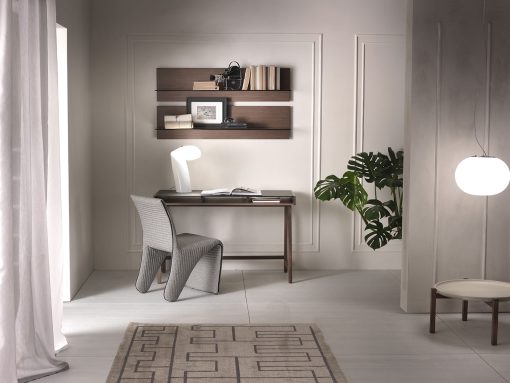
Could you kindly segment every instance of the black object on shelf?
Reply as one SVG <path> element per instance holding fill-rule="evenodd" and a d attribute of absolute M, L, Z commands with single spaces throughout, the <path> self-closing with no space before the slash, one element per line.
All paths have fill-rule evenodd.
<path fill-rule="evenodd" d="M 248 123 L 240 122 L 223 122 L 225 123 L 221 124 L 221 127 L 227 129 L 244 129 L 248 127 L 247 124 Z"/>

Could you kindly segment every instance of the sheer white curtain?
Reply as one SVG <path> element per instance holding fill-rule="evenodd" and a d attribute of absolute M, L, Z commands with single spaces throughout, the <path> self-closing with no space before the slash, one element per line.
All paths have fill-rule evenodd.
<path fill-rule="evenodd" d="M 0 0 L 0 367 L 1 381 L 7 383 L 30 380 L 34 378 L 54 373 L 67 368 L 67 364 L 55 359 L 55 347 L 65 346 L 65 339 L 60 332 L 61 324 L 62 301 L 60 295 L 61 272 L 60 251 L 61 215 L 60 209 L 58 151 L 58 119 L 55 4 L 53 0 Z"/>

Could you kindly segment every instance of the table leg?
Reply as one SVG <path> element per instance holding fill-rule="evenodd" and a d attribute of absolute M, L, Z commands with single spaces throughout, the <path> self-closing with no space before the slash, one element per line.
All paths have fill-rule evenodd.
<path fill-rule="evenodd" d="M 499 299 L 498 301 L 497 299 L 492 301 L 492 325 L 491 340 L 491 344 L 493 345 L 497 345 L 498 329 L 498 324 L 499 304 Z"/>
<path fill-rule="evenodd" d="M 467 300 L 463 300 L 462 303 L 462 321 L 467 321 L 468 315 L 468 302 Z"/>
<path fill-rule="evenodd" d="M 287 253 L 286 257 L 287 261 L 288 277 L 288 282 L 292 284 L 292 210 L 292 206 L 285 206 L 284 210 L 285 208 L 286 234 Z"/>
<path fill-rule="evenodd" d="M 284 212 L 284 272 L 287 273 L 288 269 L 288 263 L 287 256 L 288 258 L 287 245 L 287 229 L 288 231 L 287 224 L 287 212 L 285 207 Z"/>
<path fill-rule="evenodd" d="M 162 276 L 161 269 L 158 269 L 156 276 L 156 280 L 158 284 L 161 284 L 162 282 Z"/>
<path fill-rule="evenodd" d="M 432 287 L 431 291 L 430 312 L 430 321 L 429 332 L 431 333 L 435 333 L 436 310 L 437 290 L 437 289 Z"/>

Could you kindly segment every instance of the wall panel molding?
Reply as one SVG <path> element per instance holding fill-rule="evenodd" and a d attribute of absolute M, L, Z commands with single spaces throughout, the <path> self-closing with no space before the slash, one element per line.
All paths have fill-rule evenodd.
<path fill-rule="evenodd" d="M 492 70 L 492 24 L 490 21 L 487 25 L 485 40 L 486 52 L 486 58 L 485 63 L 486 67 L 485 84 L 485 104 L 484 133 L 484 146 L 488 154 L 490 153 L 490 138 L 491 130 L 490 132 L 491 112 L 491 92 Z M 483 207 L 482 248 L 481 271 L 481 278 L 487 278 L 487 258 L 488 246 L 487 242 L 488 232 L 488 221 L 489 217 L 488 210 L 488 197 L 485 197 L 485 202 Z"/>
<path fill-rule="evenodd" d="M 291 45 L 306 44 L 313 72 L 305 75 L 311 76 L 312 87 L 313 91 L 310 97 L 310 108 L 311 112 L 309 136 L 311 172 L 305 176 L 308 178 L 309 189 L 305 195 L 298 195 L 298 203 L 303 203 L 303 198 L 306 198 L 311 210 L 308 224 L 310 228 L 306 238 L 295 238 L 295 252 L 319 253 L 320 214 L 319 203 L 313 196 L 313 188 L 320 176 L 320 157 L 322 96 L 322 34 L 234 34 L 182 35 L 178 34 L 162 35 L 130 34 L 127 38 L 127 70 L 125 104 L 126 162 L 126 206 L 128 213 L 127 253 L 137 253 L 141 252 L 140 233 L 140 228 L 137 222 L 136 213 L 129 197 L 138 187 L 135 171 L 137 142 L 135 133 L 136 127 L 136 106 L 135 97 L 136 93 L 135 84 L 136 69 L 135 64 L 139 49 L 154 45 L 209 43 L 215 43 L 240 42 L 247 45 L 254 43 L 283 43 Z M 281 243 L 263 242 L 225 242 L 225 246 L 228 250 L 227 254 L 234 252 L 238 254 L 269 255 L 280 254 L 283 247 L 283 233 Z M 154 102 L 154 115 L 157 105 L 167 105 L 171 103 L 158 103 Z M 241 105 L 252 105 L 259 104 L 250 102 Z M 284 104 L 293 106 L 293 101 Z M 294 214 L 294 227 L 297 223 Z M 282 210 L 282 224 L 283 228 L 283 208 Z"/>
<path fill-rule="evenodd" d="M 442 70 L 442 25 L 439 21 L 436 25 L 436 55 L 435 59 L 436 65 L 435 105 L 436 111 L 435 119 L 434 142 L 434 187 L 433 208 L 434 214 L 433 223 L 434 227 L 433 230 L 434 234 L 433 243 L 433 263 L 432 284 L 437 283 L 438 261 L 438 241 L 439 219 L 438 197 L 439 189 L 439 180 L 438 176 L 439 166 L 439 143 L 441 131 L 441 92 Z"/>
<path fill-rule="evenodd" d="M 405 35 L 374 34 L 366 35 L 361 34 L 354 37 L 355 58 L 354 73 L 354 131 L 353 154 L 365 151 L 381 151 L 385 148 L 375 147 L 373 143 L 393 127 L 384 125 L 380 126 L 367 126 L 367 119 L 377 119 L 380 113 L 379 109 L 371 109 L 371 104 L 367 106 L 367 98 L 376 97 L 376 93 L 372 90 L 378 87 L 377 81 L 384 76 L 391 76 L 395 74 L 386 72 L 382 67 L 377 74 L 373 72 L 379 51 L 389 55 L 391 51 L 399 52 L 394 58 L 393 65 L 405 67 Z M 374 252 L 364 241 L 363 223 L 358 214 L 353 214 L 352 245 L 353 252 Z M 380 254 L 402 252 L 402 246 L 400 241 L 392 241 L 382 249 L 375 251 Z M 401 98 L 402 106 L 404 102 L 404 87 L 401 94 L 387 89 L 388 96 Z M 403 148 L 404 123 L 403 119 L 397 133 L 400 137 L 402 148 Z M 367 69 L 370 65 L 371 71 L 368 76 Z M 399 113 L 391 110 L 386 113 Z"/>

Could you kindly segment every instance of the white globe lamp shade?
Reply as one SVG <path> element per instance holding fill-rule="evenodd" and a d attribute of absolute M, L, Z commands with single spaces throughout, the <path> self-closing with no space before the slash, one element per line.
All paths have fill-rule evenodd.
<path fill-rule="evenodd" d="M 199 148 L 191 145 L 187 145 L 178 148 L 170 153 L 173 176 L 174 177 L 176 192 L 190 192 L 192 191 L 187 161 L 191 161 L 197 159 L 201 157 L 201 152 Z"/>
<path fill-rule="evenodd" d="M 498 158 L 486 156 L 474 156 L 466 158 L 459 163 L 455 172 L 455 179 L 458 186 L 461 190 L 468 194 L 482 196 L 496 195 L 506 189 L 510 181 L 510 171 L 505 162 Z"/>

